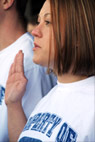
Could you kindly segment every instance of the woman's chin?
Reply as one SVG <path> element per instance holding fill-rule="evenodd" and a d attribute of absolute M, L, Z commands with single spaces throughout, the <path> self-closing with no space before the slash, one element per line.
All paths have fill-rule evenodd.
<path fill-rule="evenodd" d="M 36 64 L 40 64 L 39 63 L 36 59 L 35 61 L 35 58 L 33 58 L 33 62 Z"/>
<path fill-rule="evenodd" d="M 48 64 L 42 61 L 38 60 L 34 58 L 33 57 L 33 62 L 36 64 L 47 67 L 48 65 Z"/>

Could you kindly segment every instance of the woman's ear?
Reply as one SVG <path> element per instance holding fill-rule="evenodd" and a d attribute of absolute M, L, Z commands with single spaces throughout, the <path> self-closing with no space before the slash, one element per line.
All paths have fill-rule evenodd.
<path fill-rule="evenodd" d="M 3 9 L 6 10 L 10 8 L 13 4 L 15 0 L 2 0 Z"/>

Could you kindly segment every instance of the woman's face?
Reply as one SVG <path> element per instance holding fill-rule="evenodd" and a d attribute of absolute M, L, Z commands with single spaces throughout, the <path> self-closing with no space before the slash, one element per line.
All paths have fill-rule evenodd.
<path fill-rule="evenodd" d="M 36 28 L 32 31 L 32 35 L 34 36 L 34 46 L 33 50 L 34 52 L 33 61 L 37 64 L 39 64 L 43 66 L 47 66 L 48 64 L 49 56 L 49 52 L 51 49 L 50 60 L 50 65 L 51 69 L 53 67 L 54 59 L 54 41 L 53 30 L 51 21 L 51 17 L 50 6 L 49 0 L 46 0 L 46 1 L 43 6 L 39 14 L 38 20 L 38 24 Z"/>

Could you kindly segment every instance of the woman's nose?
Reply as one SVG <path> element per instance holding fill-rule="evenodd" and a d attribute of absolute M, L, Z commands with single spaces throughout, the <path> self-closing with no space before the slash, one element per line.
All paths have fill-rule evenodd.
<path fill-rule="evenodd" d="M 42 37 L 42 33 L 38 25 L 37 27 L 32 30 L 32 34 L 34 37 L 38 37 L 41 38 Z"/>

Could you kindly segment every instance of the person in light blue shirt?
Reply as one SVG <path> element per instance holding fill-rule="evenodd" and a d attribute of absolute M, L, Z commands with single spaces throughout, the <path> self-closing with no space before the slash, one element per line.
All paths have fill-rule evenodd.
<path fill-rule="evenodd" d="M 25 75 L 28 81 L 27 87 L 22 100 L 22 106 L 25 114 L 26 120 L 27 120 L 31 112 L 34 108 L 38 101 L 54 86 L 55 82 L 55 77 L 51 75 L 47 75 L 46 72 L 46 68 L 40 67 L 42 66 L 36 65 L 33 61 L 33 51 L 32 49 L 34 45 L 33 44 L 33 36 L 27 32 L 26 31 L 27 24 L 24 15 L 27 2 L 27 0 L 7 0 L 9 1 L 4 0 L 0 0 L 0 142 L 7 142 L 9 141 L 8 130 L 8 126 L 7 107 L 6 107 L 4 98 L 5 94 L 6 86 L 6 82 L 8 78 L 8 75 L 11 64 L 12 64 L 15 57 L 19 50 L 22 50 L 24 54 L 24 63 L 23 61 Z"/>

